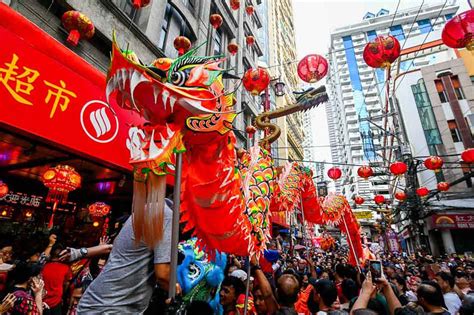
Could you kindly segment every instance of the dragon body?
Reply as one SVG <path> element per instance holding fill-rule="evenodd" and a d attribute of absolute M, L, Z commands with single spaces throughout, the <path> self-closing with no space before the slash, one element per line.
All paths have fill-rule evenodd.
<path fill-rule="evenodd" d="M 196 245 L 209 253 L 211 258 L 217 251 L 244 256 L 262 253 L 269 238 L 270 217 L 273 211 L 293 211 L 296 204 L 302 204 L 309 219 L 317 223 L 321 215 L 321 205 L 309 170 L 295 163 L 287 165 L 279 175 L 269 151 L 265 149 L 276 137 L 274 133 L 263 139 L 260 146 L 254 146 L 247 151 L 236 149 L 236 137 L 231 129 L 236 114 L 234 108 L 235 99 L 232 94 L 226 93 L 222 79 L 226 71 L 219 67 L 220 57 L 196 56 L 196 48 L 175 59 L 159 58 L 150 65 L 142 65 L 134 54 L 121 52 L 114 39 L 111 65 L 108 72 L 106 95 L 110 105 L 136 112 L 149 122 L 141 126 L 130 126 L 129 137 L 126 144 L 130 152 L 130 162 L 134 168 L 133 226 L 136 238 L 152 246 L 160 240 L 162 227 L 166 177 L 174 174 L 176 153 L 182 154 L 181 221 L 186 223 L 185 230 L 191 230 L 197 238 Z M 277 126 L 270 124 L 270 119 L 312 108 L 328 99 L 324 88 L 308 90 L 297 97 L 297 103 L 291 106 L 262 114 L 257 119 L 257 127 L 279 130 Z"/>

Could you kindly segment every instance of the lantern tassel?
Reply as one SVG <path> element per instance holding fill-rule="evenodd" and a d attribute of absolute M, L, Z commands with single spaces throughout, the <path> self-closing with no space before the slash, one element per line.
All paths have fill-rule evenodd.
<path fill-rule="evenodd" d="M 74 29 L 75 30 L 71 30 L 68 36 L 67 41 L 70 45 L 75 46 L 77 46 L 80 38 L 80 34 L 78 30 Z"/>
<path fill-rule="evenodd" d="M 58 202 L 56 200 L 53 206 L 52 213 L 52 214 L 50 218 L 50 220 L 48 224 L 48 230 L 51 230 L 53 228 L 54 224 L 54 217 Z"/>

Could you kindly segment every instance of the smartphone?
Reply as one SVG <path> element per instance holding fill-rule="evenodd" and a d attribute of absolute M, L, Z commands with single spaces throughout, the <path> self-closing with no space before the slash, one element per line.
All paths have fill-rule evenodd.
<path fill-rule="evenodd" d="M 377 260 L 370 260 L 370 264 L 369 269 L 371 273 L 372 277 L 375 281 L 383 277 L 383 270 L 381 261 Z"/>

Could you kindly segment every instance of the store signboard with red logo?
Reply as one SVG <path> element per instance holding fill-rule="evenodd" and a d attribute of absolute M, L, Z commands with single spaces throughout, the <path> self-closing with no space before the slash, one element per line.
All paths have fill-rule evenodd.
<path fill-rule="evenodd" d="M 129 152 L 125 145 L 130 126 L 144 123 L 139 115 L 117 108 L 110 108 L 105 99 L 105 75 L 94 68 L 72 51 L 4 4 L 0 3 L 0 37 L 2 41 L 0 52 L 0 124 L 6 128 L 12 127 L 16 130 L 38 137 L 80 155 L 102 161 L 123 168 L 129 168 Z"/>
<path fill-rule="evenodd" d="M 474 229 L 474 215 L 468 214 L 441 214 L 437 215 L 433 215 L 431 218 L 431 228 L 444 229 L 448 228 L 449 229 Z"/>

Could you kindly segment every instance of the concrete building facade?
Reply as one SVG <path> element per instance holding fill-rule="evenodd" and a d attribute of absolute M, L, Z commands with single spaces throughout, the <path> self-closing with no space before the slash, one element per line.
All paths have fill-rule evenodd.
<path fill-rule="evenodd" d="M 42 0 L 10 0 L 8 4 L 59 41 L 66 44 L 67 31 L 61 26 L 61 15 L 68 10 L 77 10 L 89 17 L 95 25 L 95 35 L 90 41 L 81 40 L 77 47 L 71 47 L 72 50 L 102 72 L 106 73 L 110 60 L 112 35 L 115 30 L 118 43 L 123 47 L 128 47 L 134 51 L 144 64 L 149 64 L 157 58 L 165 56 L 172 58 L 178 56 L 173 44 L 174 39 L 180 35 L 188 37 L 194 46 L 206 43 L 199 48 L 199 55 L 224 55 L 228 57 L 223 66 L 233 69 L 233 73 L 241 77 L 247 69 L 257 67 L 257 60 L 262 54 L 262 45 L 259 41 L 258 32 L 262 26 L 258 9 L 251 15 L 245 14 L 245 5 L 252 5 L 258 7 L 262 0 L 248 0 L 237 10 L 231 10 L 228 1 L 184 0 L 154 1 L 146 7 L 138 10 L 134 10 L 129 0 L 68 0 L 59 2 Z M 259 98 L 253 96 L 240 86 L 235 93 L 237 99 L 236 110 L 244 112 L 234 121 L 240 146 L 247 146 L 245 128 L 260 111 Z M 214 30 L 209 23 L 209 16 L 214 13 L 221 14 L 224 23 L 218 30 Z M 237 55 L 231 56 L 227 51 L 227 45 L 234 40 L 240 47 Z M 255 37 L 255 45 L 246 46 L 245 38 L 248 34 Z M 226 87 L 231 90 L 238 86 L 238 82 L 226 81 Z"/>

